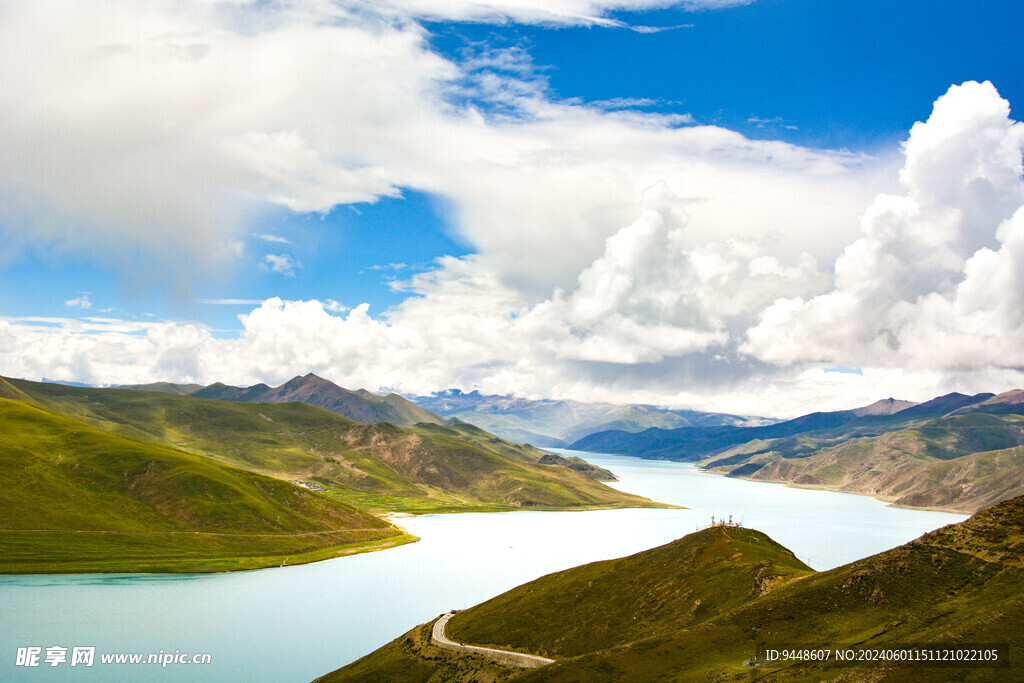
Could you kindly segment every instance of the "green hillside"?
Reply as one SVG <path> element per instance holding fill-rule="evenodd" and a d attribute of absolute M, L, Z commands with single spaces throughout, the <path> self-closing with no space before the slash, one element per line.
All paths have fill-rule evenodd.
<path fill-rule="evenodd" d="M 811 574 L 812 570 L 764 534 L 750 529 L 714 526 L 665 545 L 633 556 L 586 565 L 537 579 L 456 615 L 448 624 L 447 635 L 458 641 L 539 654 L 549 657 L 570 657 L 613 647 L 623 642 L 624 635 L 633 640 L 674 632 L 735 608 L 795 578 Z M 568 614 L 573 614 L 572 629 L 564 629 Z"/>
<path fill-rule="evenodd" d="M 155 383 L 132 385 L 119 385 L 117 388 L 167 393 L 171 393 L 181 395 L 190 395 L 205 388 L 200 384 L 179 384 L 167 382 L 155 382 Z"/>
<path fill-rule="evenodd" d="M 1005 409 L 1005 404 L 997 401 L 978 405 L 904 429 L 876 436 L 833 440 L 807 436 L 750 443 L 727 451 L 701 464 L 710 470 L 758 480 L 783 482 L 879 496 L 903 505 L 971 512 L 1024 492 L 1024 416 L 1007 412 L 987 413 L 984 409 Z"/>
<path fill-rule="evenodd" d="M 417 627 L 356 662 L 316 679 L 316 683 L 448 683 L 452 682 L 479 683 L 494 683 L 515 679 L 521 670 L 508 668 L 482 657 L 455 652 L 431 645 L 431 622 Z"/>
<path fill-rule="evenodd" d="M 670 677 L 755 680 L 763 676 L 776 680 L 985 681 L 1020 679 L 1020 662 L 1012 658 L 1011 669 L 904 667 L 886 663 L 839 667 L 806 664 L 752 669 L 741 666 L 760 646 L 787 643 L 842 643 L 869 649 L 908 643 L 1008 643 L 1011 658 L 1024 642 L 1024 598 L 1019 591 L 1024 577 L 1024 499 L 1017 498 L 980 513 L 966 522 L 941 529 L 908 544 L 848 565 L 803 579 L 689 631 L 633 643 L 559 664 L 520 679 L 526 681 L 594 680 L 647 680 Z"/>
<path fill-rule="evenodd" d="M 349 465 L 312 479 L 326 485 L 329 492 L 366 508 L 416 512 L 431 511 L 534 509 L 576 509 L 610 507 L 659 506 L 648 499 L 616 491 L 565 464 L 544 464 L 503 452 L 508 444 L 485 448 L 457 431 L 441 427 L 420 425 L 408 431 L 386 424 L 353 427 L 346 436 L 346 453 L 334 456 L 346 458 Z M 353 477 L 351 467 L 362 468 L 372 475 Z M 346 488 L 336 486 L 344 478 Z"/>
<path fill-rule="evenodd" d="M 404 429 L 388 423 L 362 424 L 307 403 L 247 403 L 195 398 L 171 393 L 118 389 L 100 389 L 10 380 L 11 387 L 48 408 L 122 435 L 158 443 L 321 490 L 337 499 L 371 511 L 435 512 L 439 511 L 536 509 L 644 506 L 656 505 L 649 500 L 612 489 L 565 465 L 538 463 L 544 452 L 502 440 L 468 424 L 446 426 L 426 424 Z"/>
<path fill-rule="evenodd" d="M 758 531 L 734 527 L 712 527 L 665 545 L 629 557 L 592 563 L 542 577 L 458 614 L 448 623 L 447 635 L 457 641 L 560 658 L 612 648 L 624 642 L 674 632 L 723 613 L 771 591 L 791 580 L 814 573 L 789 551 Z M 443 650 L 430 644 L 429 630 L 421 626 L 366 657 L 321 679 L 325 681 L 352 681 L 501 680 L 522 670 L 504 668 L 480 657 Z"/>
<path fill-rule="evenodd" d="M 1024 497 L 1014 498 L 895 549 L 825 572 L 815 573 L 802 566 L 784 549 L 757 532 L 717 527 L 621 560 L 591 564 L 544 577 L 454 616 L 447 633 L 461 642 L 484 643 L 552 656 L 556 664 L 532 670 L 506 668 L 476 656 L 437 649 L 420 626 L 366 657 L 324 677 L 324 681 L 404 680 L 389 674 L 402 671 L 416 672 L 410 680 L 623 681 L 688 680 L 985 681 L 1020 679 L 1021 666 L 1014 655 L 1024 643 Z M 1004 644 L 1009 646 L 1010 668 L 937 668 L 880 662 L 831 667 L 820 663 L 748 666 L 759 650 L 789 644 L 819 644 L 871 648 L 913 643 Z"/>
<path fill-rule="evenodd" d="M 9 382 L 4 378 L 0 377 L 0 398 L 16 400 L 32 403 L 33 401 L 29 395 Z"/>
<path fill-rule="evenodd" d="M 0 397 L 0 573 L 172 571 L 203 572 L 301 563 L 415 540 L 380 519 L 290 483 L 240 469 L 170 447 L 121 436 L 21 401 Z"/>

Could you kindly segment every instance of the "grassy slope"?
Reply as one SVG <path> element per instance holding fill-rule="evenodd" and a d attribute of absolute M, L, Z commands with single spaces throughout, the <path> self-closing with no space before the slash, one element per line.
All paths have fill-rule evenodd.
<path fill-rule="evenodd" d="M 474 425 L 455 418 L 442 425 L 420 423 L 409 429 L 414 432 L 425 434 L 442 434 L 461 438 L 482 448 L 494 451 L 500 454 L 532 462 L 544 464 L 559 464 L 584 474 L 589 477 L 598 481 L 613 481 L 617 478 L 609 471 L 591 464 L 576 455 L 568 458 L 555 454 L 546 452 L 527 444 L 515 443 L 496 436 Z"/>
<path fill-rule="evenodd" d="M 410 432 L 428 435 L 438 434 L 458 437 L 482 448 L 507 456 L 531 462 L 537 462 L 547 453 L 528 444 L 515 443 L 496 436 L 475 425 L 457 420 L 450 420 L 442 425 L 430 423 L 420 423 L 408 428 Z"/>
<path fill-rule="evenodd" d="M 793 579 L 813 573 L 787 550 L 760 532 L 746 529 L 713 527 L 651 550 L 620 559 L 592 563 L 539 578 L 456 615 L 449 623 L 447 633 L 454 640 L 556 657 L 570 657 L 677 630 L 737 607 Z M 428 680 L 492 680 L 497 672 L 515 679 L 523 670 L 502 667 L 475 656 L 443 650 L 430 644 L 428 625 L 421 626 L 362 659 L 324 677 L 322 681 Z M 467 676 L 466 671 L 479 671 L 480 679 Z M 407 671 L 408 678 L 395 677 Z"/>
<path fill-rule="evenodd" d="M 892 550 L 826 572 L 809 573 L 767 538 L 746 531 L 746 540 L 732 529 L 711 531 L 734 537 L 727 539 L 700 532 L 677 542 L 616 561 L 587 565 L 539 579 L 455 616 L 448 632 L 469 643 L 473 637 L 555 654 L 557 664 L 534 670 L 505 670 L 516 681 L 760 680 L 884 680 L 889 681 L 1010 680 L 1020 676 L 1021 664 L 1015 659 L 1012 669 L 972 669 L 898 668 L 883 664 L 848 667 L 795 666 L 772 668 L 742 666 L 762 646 L 823 643 L 879 647 L 901 643 L 1009 643 L 1012 659 L 1024 641 L 1024 500 L 1020 496 Z M 429 646 L 415 631 L 323 679 L 332 681 L 375 680 L 373 674 L 413 666 L 422 680 L 459 680 L 439 677 L 441 671 L 456 672 L 474 666 L 470 659 Z M 752 571 L 759 553 L 775 563 L 767 574 L 778 573 L 773 590 L 762 594 Z"/>
<path fill-rule="evenodd" d="M 559 464 L 582 473 L 591 478 L 600 481 L 614 481 L 618 478 L 609 470 L 596 466 L 577 456 L 566 457 L 555 454 L 546 454 L 538 461 L 542 464 Z"/>
<path fill-rule="evenodd" d="M 335 683 L 343 681 L 348 683 L 449 683 L 456 681 L 463 683 L 493 683 L 510 680 L 516 676 L 520 670 L 507 668 L 483 657 L 450 651 L 431 645 L 432 622 L 416 627 L 378 650 L 347 666 L 318 678 L 316 683 Z"/>
<path fill-rule="evenodd" d="M 504 510 L 521 508 L 566 508 L 651 506 L 650 500 L 614 490 L 566 467 L 533 463 L 542 452 L 498 439 L 470 425 L 421 425 L 409 430 L 385 423 L 369 425 L 357 423 L 325 409 L 303 403 L 242 403 L 178 396 L 174 394 L 114 389 L 92 389 L 10 380 L 10 385 L 49 408 L 124 435 L 165 444 L 273 476 L 320 486 L 331 496 L 371 511 L 431 512 L 465 510 Z"/>
<path fill-rule="evenodd" d="M 829 488 L 884 497 L 902 505 L 938 508 L 971 512 L 1024 492 L 1024 417 L 1012 414 L 995 415 L 978 412 L 971 412 L 931 420 L 914 427 L 873 437 L 855 438 L 831 446 L 806 437 L 799 445 L 791 439 L 757 444 L 727 452 L 707 464 L 714 472 L 716 463 L 726 463 L 717 470 L 757 480 L 774 481 Z M 749 457 L 743 457 L 743 452 L 752 452 Z"/>
<path fill-rule="evenodd" d="M 875 665 L 844 667 L 795 666 L 756 670 L 744 669 L 740 663 L 752 655 L 758 644 L 807 643 L 848 643 L 870 648 L 902 643 L 1010 643 L 1011 659 L 1024 643 L 1024 597 L 1019 590 L 1024 580 L 1024 499 L 1016 498 L 980 513 L 966 522 L 941 529 L 896 549 L 793 583 L 695 629 L 627 645 L 556 665 L 522 680 L 587 680 L 600 672 L 600 680 L 634 680 L 676 676 L 698 679 L 729 680 L 756 678 L 770 671 L 772 680 L 885 680 L 889 681 L 1008 680 L 1019 678 L 1022 667 L 1017 659 L 1013 669 L 945 669 Z"/>
<path fill-rule="evenodd" d="M 118 385 L 118 388 L 147 391 L 170 393 L 181 395 L 190 395 L 203 389 L 203 385 L 197 384 L 179 384 L 167 382 L 154 382 L 156 383 L 129 385 Z"/>
<path fill-rule="evenodd" d="M 0 573 L 103 571 L 213 571 L 305 562 L 407 541 L 411 539 L 382 520 L 292 484 L 233 467 L 158 444 L 123 437 L 21 401 L 0 398 L 0 551 Z"/>
<path fill-rule="evenodd" d="M 593 563 L 536 579 L 471 609 L 458 613 L 448 624 L 447 634 L 458 641 L 530 652 L 550 657 L 574 656 L 612 647 L 618 644 L 680 630 L 737 607 L 787 581 L 813 572 L 790 552 L 760 532 L 751 529 L 712 527 L 649 551 L 624 558 Z M 573 615 L 571 627 L 566 629 L 566 615 Z"/>
<path fill-rule="evenodd" d="M 373 490 L 360 496 L 328 487 L 340 496 L 353 495 L 352 501 L 371 506 L 388 506 L 392 509 L 418 511 L 451 511 L 473 508 L 479 510 L 585 508 L 656 505 L 647 499 L 615 491 L 565 466 L 537 464 L 520 458 L 486 450 L 454 433 L 448 434 L 433 428 L 428 436 L 420 433 L 407 434 L 390 425 L 370 425 L 353 432 L 351 445 L 361 453 L 367 453 L 404 477 L 405 486 L 392 492 Z"/>

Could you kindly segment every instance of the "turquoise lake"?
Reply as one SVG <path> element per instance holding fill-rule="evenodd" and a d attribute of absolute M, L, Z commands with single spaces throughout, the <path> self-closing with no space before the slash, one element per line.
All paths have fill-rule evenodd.
<path fill-rule="evenodd" d="M 935 528 L 965 519 L 964 515 L 894 508 L 869 497 L 731 479 L 702 472 L 687 464 L 585 453 L 581 456 L 619 475 L 615 487 L 663 502 L 688 506 L 686 510 L 639 509 L 587 512 L 529 512 L 435 515 L 397 520 L 422 541 L 394 549 L 300 566 L 210 575 L 77 575 L 0 577 L 0 681 L 308 681 L 356 659 L 448 609 L 468 607 L 538 576 L 587 562 L 618 557 L 668 542 L 724 516 L 769 534 L 817 570 L 829 569 L 899 545 Z M 212 662 L 205 665 L 100 664 L 100 653 L 156 653 L 210 653 Z M 97 648 L 93 667 L 47 666 L 42 660 L 50 646 Z M 32 646 L 43 649 L 38 667 L 17 666 L 17 649 Z"/>

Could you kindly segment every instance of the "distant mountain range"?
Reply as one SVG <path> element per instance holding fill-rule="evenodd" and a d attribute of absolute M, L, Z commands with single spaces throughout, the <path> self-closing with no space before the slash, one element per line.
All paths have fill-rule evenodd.
<path fill-rule="evenodd" d="M 209 385 L 160 383 L 137 385 L 127 385 L 119 388 L 152 391 L 219 400 L 254 403 L 258 402 L 273 403 L 301 402 L 322 407 L 361 423 L 368 424 L 387 422 L 402 427 L 423 423 L 444 424 L 447 418 L 429 411 L 394 393 L 382 397 L 363 389 L 351 391 L 311 373 L 304 376 L 296 377 L 277 387 L 271 387 L 262 383 L 247 387 L 238 387 L 217 383 Z"/>
<path fill-rule="evenodd" d="M 925 418 L 941 416 L 957 408 L 990 398 L 993 394 L 981 394 L 976 397 L 951 394 L 922 404 L 915 404 L 889 399 L 861 408 L 841 411 L 811 413 L 797 418 L 768 425 L 746 428 L 730 426 L 712 427 L 687 427 L 672 429 L 650 429 L 637 433 L 613 430 L 592 434 L 569 445 L 574 450 L 627 454 L 666 459 L 695 461 L 724 448 L 746 442 L 794 436 L 810 432 L 839 429 L 845 434 L 878 433 Z"/>
<path fill-rule="evenodd" d="M 430 643 L 431 623 L 419 626 L 367 656 L 317 680 L 323 683 L 388 680 L 417 681 L 690 681 L 761 680 L 784 681 L 996 681 L 1019 680 L 1019 664 L 1014 655 L 1024 644 L 1024 498 L 1019 496 L 891 550 L 824 572 L 815 572 L 798 561 L 791 552 L 756 530 L 718 525 L 630 557 L 594 563 L 547 575 L 457 614 L 447 623 L 447 637 L 462 643 L 534 654 L 557 660 L 551 665 L 531 669 L 515 668 L 476 655 L 442 649 Z M 817 648 L 832 649 L 827 663 L 800 656 L 767 666 L 765 648 Z M 939 652 L 932 661 L 905 662 L 883 653 L 909 645 L 934 646 Z M 869 656 L 836 666 L 835 649 L 867 651 Z M 960 648 L 973 665 L 947 659 L 943 648 Z"/>
<path fill-rule="evenodd" d="M 697 462 L 711 471 L 733 476 L 876 495 L 903 505 L 971 512 L 1024 492 L 1024 391 L 1013 391 L 996 396 L 988 392 L 971 396 L 953 393 L 916 405 L 890 399 L 854 410 L 812 414 L 772 425 L 742 429 L 735 427 L 652 429 L 637 433 L 610 431 L 590 435 L 572 444 L 574 450 L 631 454 L 641 457 Z"/>
<path fill-rule="evenodd" d="M 637 432 L 651 428 L 707 427 L 727 425 L 741 427 L 755 426 L 775 422 L 769 419 L 687 410 L 666 409 L 648 405 L 619 405 L 603 403 L 587 403 L 570 400 L 533 400 L 512 396 L 484 395 L 476 391 L 465 393 L 458 390 L 449 390 L 428 396 L 418 396 L 411 399 L 418 405 L 445 417 L 455 417 L 477 425 L 504 438 L 543 447 L 564 447 L 590 434 L 610 430 Z"/>

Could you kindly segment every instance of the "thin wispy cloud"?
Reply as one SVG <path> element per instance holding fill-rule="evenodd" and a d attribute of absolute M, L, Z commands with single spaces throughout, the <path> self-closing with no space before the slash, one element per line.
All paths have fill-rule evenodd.
<path fill-rule="evenodd" d="M 302 263 L 288 254 L 266 254 L 264 260 L 264 264 L 273 272 L 278 273 L 287 277 L 294 277 L 297 269 L 302 267 Z"/>
<path fill-rule="evenodd" d="M 786 121 L 780 117 L 762 118 L 752 116 L 748 118 L 747 122 L 754 124 L 758 129 L 773 128 L 779 128 L 796 131 L 800 129 L 795 125 Z"/>
<path fill-rule="evenodd" d="M 408 269 L 412 267 L 404 263 L 391 263 L 387 264 L 375 264 L 368 267 L 364 270 L 375 271 L 389 271 L 394 272 Z"/>
<path fill-rule="evenodd" d="M 92 303 L 89 298 L 86 292 L 72 299 L 65 301 L 65 306 L 84 310 L 92 307 Z"/>
<path fill-rule="evenodd" d="M 626 27 L 635 32 L 643 34 L 652 34 L 683 29 L 689 29 L 694 27 L 694 24 L 686 23 L 688 24 L 679 24 L 667 26 L 655 26 L 633 25 L 627 25 Z"/>
<path fill-rule="evenodd" d="M 290 242 L 288 239 L 281 236 L 270 234 L 252 233 L 252 236 L 263 241 L 273 243 L 289 244 Z"/>

